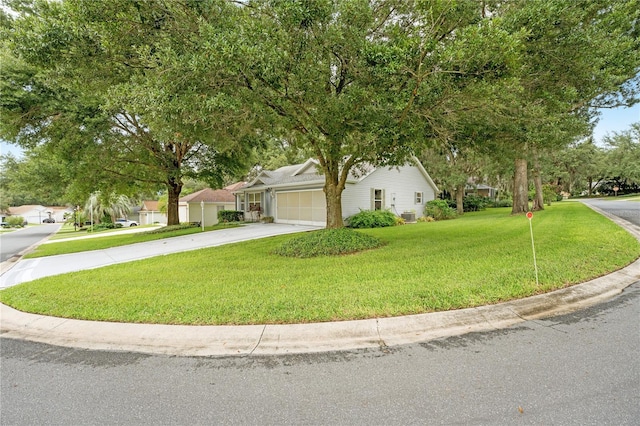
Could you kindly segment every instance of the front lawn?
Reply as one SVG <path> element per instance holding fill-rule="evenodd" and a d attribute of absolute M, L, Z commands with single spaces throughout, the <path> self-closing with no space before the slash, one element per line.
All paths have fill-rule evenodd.
<path fill-rule="evenodd" d="M 392 316 L 464 308 L 524 297 L 581 282 L 624 267 L 640 256 L 640 243 L 612 222 L 579 203 L 559 203 L 533 215 L 533 225 L 539 272 L 540 286 L 536 287 L 528 220 L 523 216 L 509 216 L 509 209 L 495 209 L 467 214 L 455 220 L 361 231 L 381 239 L 386 244 L 380 248 L 350 255 L 303 259 L 284 257 L 273 254 L 275 248 L 296 235 L 289 235 L 182 253 L 42 279 L 0 291 L 0 301 L 21 310 L 55 316 L 96 320 L 172 324 L 246 324 L 312 322 Z"/>

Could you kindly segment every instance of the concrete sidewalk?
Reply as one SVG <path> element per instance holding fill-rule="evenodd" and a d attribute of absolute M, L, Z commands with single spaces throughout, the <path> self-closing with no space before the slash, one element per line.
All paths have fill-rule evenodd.
<path fill-rule="evenodd" d="M 0 304 L 0 333 L 7 338 L 25 339 L 49 344 L 98 350 L 126 351 L 183 356 L 227 356 L 274 355 L 385 347 L 426 341 L 449 336 L 505 328 L 521 322 L 575 311 L 601 302 L 621 293 L 627 286 L 640 282 L 640 259 L 623 269 L 588 282 L 550 293 L 495 305 L 452 311 L 388 318 L 377 318 L 365 320 L 306 324 L 281 325 L 205 326 L 131 324 L 64 319 L 24 313 Z M 247 228 L 246 239 L 254 238 L 273 225 L 256 225 Z M 183 246 L 192 249 L 195 242 L 186 240 Z M 302 231 L 301 227 L 291 227 L 291 232 Z M 143 258 L 134 250 L 130 250 L 136 258 Z M 634 228 L 630 232 L 640 239 Z M 278 233 L 288 233 L 285 228 Z M 616 221 L 624 227 L 626 223 Z"/>

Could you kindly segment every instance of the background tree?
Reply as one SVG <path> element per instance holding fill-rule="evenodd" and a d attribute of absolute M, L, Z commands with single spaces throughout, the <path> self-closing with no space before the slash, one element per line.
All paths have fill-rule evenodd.
<path fill-rule="evenodd" d="M 2 161 L 0 186 L 11 199 L 13 204 L 17 203 L 17 205 L 26 204 L 61 205 L 65 204 L 66 196 L 67 172 L 61 163 L 57 161 L 54 155 L 48 155 L 46 147 L 41 147 L 25 151 L 22 158 L 17 159 L 11 155 L 3 156 Z"/>
<path fill-rule="evenodd" d="M 515 176 L 513 213 L 525 212 L 529 206 L 524 195 L 528 189 L 527 162 L 535 159 L 539 150 L 548 147 L 558 149 L 580 136 L 588 136 L 590 112 L 592 108 L 635 102 L 638 85 L 638 70 L 640 66 L 640 44 L 638 24 L 640 11 L 637 0 L 593 0 L 515 0 L 517 1 L 496 3 L 496 12 L 513 31 L 525 29 L 528 35 L 524 40 L 523 65 L 521 77 L 522 92 L 520 107 L 521 113 L 514 114 L 511 123 L 504 127 L 514 151 L 516 170 Z"/>
<path fill-rule="evenodd" d="M 621 132 L 614 132 L 604 138 L 607 151 L 606 155 L 608 168 L 608 177 L 620 188 L 623 193 L 632 192 L 637 192 L 640 188 L 640 121 L 631 125 L 629 130 Z M 607 189 L 611 192 L 613 184 L 612 183 Z"/>
<path fill-rule="evenodd" d="M 552 182 L 566 192 L 572 195 L 577 195 L 582 191 L 586 191 L 587 195 L 591 197 L 593 188 L 606 177 L 606 168 L 604 150 L 596 145 L 591 138 L 577 142 L 574 142 L 564 149 L 560 151 L 552 151 L 547 154 L 546 174 Z"/>
<path fill-rule="evenodd" d="M 227 177 L 244 172 L 244 162 L 256 137 L 251 131 L 241 132 L 243 121 L 235 119 L 241 115 L 225 97 L 222 88 L 227 86 L 224 64 L 219 63 L 217 78 L 207 82 L 206 96 L 197 75 L 186 74 L 183 64 L 188 64 L 200 45 L 196 33 L 183 25 L 205 19 L 222 33 L 232 25 L 224 10 L 227 2 L 215 1 L 188 3 L 158 0 L 149 2 L 113 1 L 90 2 L 69 0 L 62 3 L 36 2 L 31 13 L 24 13 L 16 20 L 10 33 L 12 54 L 34 70 L 32 79 L 40 81 L 54 99 L 65 93 L 73 98 L 36 114 L 41 97 L 31 104 L 14 103 L 4 110 L 18 120 L 11 120 L 12 133 L 4 132 L 8 139 L 25 144 L 17 135 L 26 134 L 33 128 L 40 130 L 37 141 L 62 145 L 69 143 L 68 133 L 86 129 L 86 125 L 75 121 L 60 124 L 63 133 L 51 135 L 52 117 L 72 115 L 70 109 L 92 105 L 95 109 L 88 117 L 99 118 L 101 132 L 92 129 L 91 136 L 83 140 L 85 149 L 101 166 L 98 170 L 111 178 L 115 186 L 155 188 L 164 184 L 168 194 L 168 224 L 178 223 L 177 203 L 185 176 L 195 176 L 219 187 Z M 25 97 L 31 85 L 17 84 L 13 93 Z M 224 120 L 231 115 L 234 120 Z"/>

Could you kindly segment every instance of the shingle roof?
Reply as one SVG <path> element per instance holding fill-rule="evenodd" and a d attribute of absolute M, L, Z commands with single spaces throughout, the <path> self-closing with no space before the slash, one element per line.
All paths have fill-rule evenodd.
<path fill-rule="evenodd" d="M 243 186 L 246 188 L 257 188 L 281 185 L 290 185 L 315 183 L 324 184 L 324 174 L 317 169 L 317 160 L 310 159 L 303 163 L 281 167 L 273 171 L 263 170 L 255 180 Z M 375 167 L 369 164 L 360 164 L 351 170 L 349 176 L 349 181 L 359 181 L 375 170 Z"/>
<path fill-rule="evenodd" d="M 204 189 L 180 198 L 179 201 L 182 202 L 219 202 L 232 203 L 236 200 L 234 196 L 229 190 L 223 189 L 215 190 L 208 188 Z"/>
<path fill-rule="evenodd" d="M 224 187 L 225 190 L 232 192 L 244 186 L 248 182 L 241 181 Z"/>
<path fill-rule="evenodd" d="M 149 200 L 145 200 L 144 202 L 143 200 L 143 206 L 141 210 L 142 211 L 159 211 L 158 205 L 158 201 Z"/>
<path fill-rule="evenodd" d="M 20 215 L 31 211 L 37 209 L 41 210 L 44 212 L 45 207 L 41 205 L 23 205 L 21 206 L 9 207 L 8 210 L 11 215 Z"/>

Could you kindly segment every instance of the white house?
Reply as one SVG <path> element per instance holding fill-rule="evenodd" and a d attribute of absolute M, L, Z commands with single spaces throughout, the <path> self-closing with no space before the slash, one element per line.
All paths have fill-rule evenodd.
<path fill-rule="evenodd" d="M 280 168 L 274 171 L 263 171 L 252 181 L 234 192 L 236 196 L 236 209 L 245 212 L 245 220 L 257 220 L 265 216 L 272 216 L 275 222 L 283 223 L 326 226 L 326 199 L 323 190 L 325 179 L 318 166 L 317 160 L 309 159 L 304 163 Z M 363 210 L 389 210 L 399 216 L 405 213 L 414 213 L 416 218 L 422 216 L 426 202 L 435 198 L 438 189 L 429 175 L 419 161 L 415 158 L 403 166 L 393 167 L 363 167 L 351 172 L 342 195 L 342 210 L 344 219 Z"/>
<path fill-rule="evenodd" d="M 231 191 L 226 188 L 236 188 L 233 186 L 222 189 L 216 190 L 208 188 L 196 192 L 180 198 L 178 206 L 179 220 L 182 223 L 200 223 L 204 222 L 204 226 L 210 226 L 218 223 L 218 212 L 222 210 L 235 210 L 235 198 Z"/>
<path fill-rule="evenodd" d="M 65 221 L 65 215 L 73 212 L 72 208 L 56 206 L 28 205 L 22 205 L 24 206 L 10 207 L 8 209 L 8 216 L 21 216 L 27 222 L 31 224 L 42 224 L 44 219 L 53 219 L 59 223 Z"/>
<path fill-rule="evenodd" d="M 159 201 L 148 200 L 142 201 L 142 206 L 138 213 L 138 221 L 140 225 L 161 224 L 167 225 L 167 218 L 166 214 L 160 211 L 158 205 Z"/>

